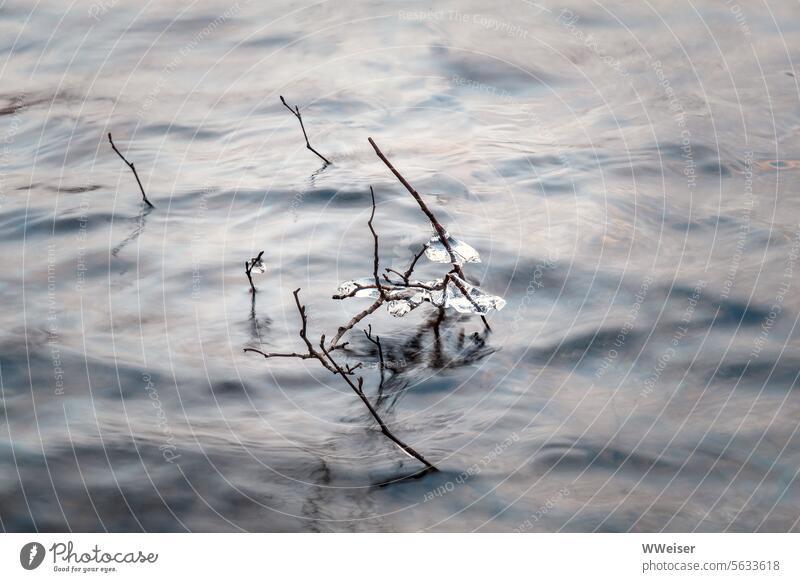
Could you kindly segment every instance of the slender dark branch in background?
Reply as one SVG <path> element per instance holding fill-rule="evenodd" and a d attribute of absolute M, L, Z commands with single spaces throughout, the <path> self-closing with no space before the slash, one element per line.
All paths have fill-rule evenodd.
<path fill-rule="evenodd" d="M 246 275 L 250 284 L 251 292 L 253 295 L 256 293 L 256 289 L 253 282 L 251 274 L 251 268 L 250 263 L 249 261 L 245 261 L 245 269 Z"/>
<path fill-rule="evenodd" d="M 263 249 L 256 257 L 250 261 L 245 261 L 245 270 L 251 289 L 251 293 L 256 294 L 256 289 L 252 279 L 251 272 L 253 267 L 261 258 L 264 253 Z"/>
<path fill-rule="evenodd" d="M 332 164 L 331 162 L 311 146 L 305 129 L 301 115 L 297 106 L 296 105 L 294 109 L 286 103 L 285 99 L 280 95 L 280 100 L 284 105 L 298 120 L 300 124 L 306 144 L 307 148 L 323 160 L 326 165 Z"/>
<path fill-rule="evenodd" d="M 154 208 L 154 205 L 149 201 L 147 197 L 144 189 L 137 172 L 133 163 L 129 162 L 116 147 L 113 141 L 111 133 L 108 133 L 108 138 L 113 151 L 117 153 L 117 154 L 131 170 L 133 173 L 140 189 L 142 196 L 143 200 L 149 207 Z"/>
<path fill-rule="evenodd" d="M 389 161 L 370 136 L 368 140 L 378 156 L 414 198 L 430 222 L 451 259 L 451 263 L 456 273 L 462 279 L 466 280 L 466 278 L 449 241 L 447 232 L 429 208 L 420 195 Z M 468 300 L 477 308 L 477 306 L 473 300 L 460 284 L 456 284 Z M 491 329 L 485 317 L 481 316 L 484 324 L 487 329 Z"/>

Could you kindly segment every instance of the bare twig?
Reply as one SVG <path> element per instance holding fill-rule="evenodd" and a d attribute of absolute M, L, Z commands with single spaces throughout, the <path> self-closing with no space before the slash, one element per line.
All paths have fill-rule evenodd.
<path fill-rule="evenodd" d="M 116 147 L 113 141 L 111 133 L 109 131 L 108 137 L 111 147 L 130 169 L 133 173 L 140 189 L 142 196 L 143 201 L 150 207 L 154 209 L 154 205 L 149 201 L 147 197 L 144 189 L 137 172 L 133 163 L 129 162 Z"/>
<path fill-rule="evenodd" d="M 254 348 L 244 348 L 242 352 L 251 352 L 256 353 L 261 355 L 265 358 L 276 358 L 280 357 L 285 358 L 291 358 L 308 359 L 315 358 L 314 354 L 286 353 L 264 352 L 258 349 Z"/>
<path fill-rule="evenodd" d="M 378 156 L 405 187 L 417 202 L 423 212 L 427 217 L 432 225 L 449 255 L 453 264 L 457 264 L 457 260 L 454 252 L 448 240 L 447 232 L 423 200 L 420 195 L 400 173 L 394 167 L 379 148 L 371 137 L 368 140 Z"/>
<path fill-rule="evenodd" d="M 371 325 L 369 325 L 367 330 L 364 330 L 365 335 L 370 342 L 376 346 L 379 357 L 380 366 L 381 374 L 382 376 L 385 366 L 383 352 L 379 336 L 376 336 L 373 338 Z"/>
<path fill-rule="evenodd" d="M 389 161 L 371 137 L 368 140 L 378 156 L 418 203 L 422 211 L 429 220 L 441 242 L 448 253 L 454 270 L 462 279 L 466 280 L 465 276 L 454 251 L 449 241 L 447 232 L 429 208 L 420 195 Z M 457 284 L 458 287 L 469 301 L 477 308 L 477 305 L 469 294 L 464 291 L 463 286 Z M 485 317 L 481 316 L 484 324 L 487 329 L 491 329 Z"/>
<path fill-rule="evenodd" d="M 340 339 L 351 329 L 367 316 L 375 312 L 385 301 L 383 297 L 378 297 L 374 303 L 351 319 L 345 326 L 340 327 L 330 344 L 330 348 L 331 350 L 335 349 Z"/>
<path fill-rule="evenodd" d="M 419 252 L 420 253 L 416 254 L 407 270 L 401 275 L 403 279 L 407 284 L 409 281 L 409 279 L 412 274 L 415 267 L 418 261 L 428 248 L 428 244 L 426 243 Z"/>
<path fill-rule="evenodd" d="M 368 222 L 368 226 L 372 234 L 374 241 L 373 275 L 376 288 L 381 298 L 386 299 L 387 297 L 385 292 L 381 284 L 378 273 L 379 269 L 379 238 L 373 226 L 373 220 L 375 215 L 376 207 L 374 191 L 371 185 L 370 187 L 372 206 L 371 214 Z"/>
<path fill-rule="evenodd" d="M 252 269 L 257 262 L 260 261 L 264 252 L 262 249 L 257 256 L 249 261 L 245 261 L 245 270 L 251 289 L 251 293 L 255 294 L 257 290 L 253 282 L 251 274 Z"/>
<path fill-rule="evenodd" d="M 346 371 L 348 375 L 350 375 L 356 370 L 363 367 L 363 364 L 364 363 L 360 362 L 355 365 L 346 365 Z"/>
<path fill-rule="evenodd" d="M 293 108 L 287 104 L 283 96 L 280 96 L 280 100 L 284 105 L 298 120 L 300 124 L 306 144 L 307 148 L 323 160 L 326 165 L 332 164 L 331 162 L 311 146 L 305 129 L 301 115 L 297 106 Z"/>
<path fill-rule="evenodd" d="M 386 273 L 393 273 L 398 276 L 402 278 L 403 278 L 403 274 L 396 270 L 392 268 L 385 268 Z M 383 278 L 388 282 L 391 282 L 386 274 L 383 274 Z"/>

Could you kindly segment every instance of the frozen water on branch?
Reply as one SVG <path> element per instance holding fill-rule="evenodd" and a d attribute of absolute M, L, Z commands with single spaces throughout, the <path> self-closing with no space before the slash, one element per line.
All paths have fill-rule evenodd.
<path fill-rule="evenodd" d="M 454 238 L 447 233 L 447 240 L 453 250 L 456 260 L 456 264 L 461 265 L 465 263 L 474 263 L 481 262 L 479 254 L 476 250 L 466 243 Z M 433 262 L 446 263 L 451 263 L 451 258 L 447 250 L 437 234 L 431 237 L 425 252 L 428 259 Z"/>
<path fill-rule="evenodd" d="M 489 294 L 459 278 L 457 275 L 451 274 L 450 276 L 455 282 L 448 282 L 444 295 L 444 306 L 448 308 L 452 308 L 461 313 L 467 313 L 484 315 L 492 309 L 500 310 L 506 305 L 506 301 L 500 297 Z M 466 290 L 472 301 L 466 297 L 456 282 L 458 282 L 464 290 Z"/>
<path fill-rule="evenodd" d="M 402 317 L 406 315 L 425 301 L 427 292 L 419 292 L 409 298 L 390 301 L 387 307 L 388 312 L 395 317 Z"/>
<path fill-rule="evenodd" d="M 377 298 L 380 294 L 375 286 L 375 282 L 373 278 L 362 278 L 355 280 L 349 280 L 341 283 L 337 289 L 337 295 L 349 295 L 355 291 L 354 297 L 360 297 Z"/>
<path fill-rule="evenodd" d="M 266 271 L 266 267 L 262 259 L 258 257 L 253 257 L 248 262 L 248 268 L 251 274 L 264 274 Z"/>
<path fill-rule="evenodd" d="M 489 294 L 451 273 L 446 288 L 442 289 L 443 280 L 421 282 L 417 281 L 410 281 L 408 287 L 399 287 L 383 286 L 388 299 L 387 308 L 388 312 L 395 317 L 403 317 L 427 301 L 437 307 L 451 308 L 461 313 L 484 315 L 493 309 L 500 310 L 506 305 L 506 301 L 500 297 Z M 363 279 L 358 281 L 348 281 L 339 286 L 339 293 L 343 295 L 351 293 L 357 288 L 358 283 L 370 285 L 371 279 Z M 376 289 L 361 289 L 354 296 L 359 297 L 378 298 L 378 293 Z M 466 297 L 462 289 L 467 292 L 470 298 Z"/>

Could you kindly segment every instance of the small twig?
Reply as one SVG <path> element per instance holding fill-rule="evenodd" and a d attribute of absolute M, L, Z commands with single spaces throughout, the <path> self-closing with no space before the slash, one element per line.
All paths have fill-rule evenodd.
<path fill-rule="evenodd" d="M 251 268 L 249 262 L 250 261 L 245 261 L 245 270 L 250 286 L 252 295 L 256 293 L 256 289 L 253 282 L 251 274 Z"/>
<path fill-rule="evenodd" d="M 129 162 L 116 147 L 113 141 L 111 133 L 109 131 L 108 137 L 111 147 L 130 169 L 133 173 L 140 189 L 142 196 L 143 200 L 149 207 L 154 208 L 154 206 L 148 199 L 140 179 L 133 163 Z"/>
<path fill-rule="evenodd" d="M 426 243 L 419 252 L 420 253 L 416 254 L 409 267 L 402 275 L 403 280 L 407 283 L 409 282 L 409 279 L 418 261 L 428 248 L 428 244 Z"/>
<path fill-rule="evenodd" d="M 251 293 L 255 294 L 257 291 L 252 279 L 251 272 L 253 267 L 261 258 L 264 253 L 263 249 L 255 258 L 250 261 L 245 261 L 245 270 L 251 289 Z"/>
<path fill-rule="evenodd" d="M 370 187 L 372 206 L 371 214 L 368 222 L 368 226 L 372 234 L 374 242 L 373 274 L 376 288 L 381 298 L 386 299 L 387 297 L 385 292 L 381 284 L 378 273 L 379 269 L 379 238 L 373 226 L 373 220 L 375 215 L 376 207 L 374 191 L 371 185 Z"/>
<path fill-rule="evenodd" d="M 326 165 L 330 165 L 331 162 L 311 146 L 305 129 L 301 115 L 297 106 L 296 105 L 294 109 L 286 103 L 285 99 L 280 95 L 280 100 L 284 105 L 298 120 L 300 124 L 306 144 L 307 148 L 323 160 Z"/>
<path fill-rule="evenodd" d="M 376 311 L 385 301 L 383 297 L 378 297 L 374 303 L 366 309 L 355 316 L 344 326 L 340 327 L 330 344 L 329 350 L 335 349 L 339 341 L 344 335 L 346 333 L 356 325 L 365 317 Z"/>
<path fill-rule="evenodd" d="M 363 367 L 363 364 L 364 363 L 360 362 L 354 366 L 348 364 L 346 367 L 346 372 L 347 370 L 348 375 L 352 375 L 353 372 L 358 369 Z"/>
<path fill-rule="evenodd" d="M 317 357 L 311 354 L 289 353 L 284 353 L 264 352 L 258 349 L 254 348 L 244 348 L 242 352 L 250 352 L 257 353 L 261 355 L 265 358 L 276 358 L 281 357 L 286 358 L 290 358 L 309 359 Z"/>
<path fill-rule="evenodd" d="M 363 330 L 367 339 L 377 347 L 379 357 L 381 373 L 383 373 L 385 366 L 383 352 L 379 336 L 375 336 L 373 339 L 371 325 L 368 325 L 368 330 Z"/>

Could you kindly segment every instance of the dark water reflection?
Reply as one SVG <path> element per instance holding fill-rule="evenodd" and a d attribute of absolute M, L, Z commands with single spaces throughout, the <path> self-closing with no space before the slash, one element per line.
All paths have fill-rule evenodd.
<path fill-rule="evenodd" d="M 778 1 L 736 9 L 720 2 L 588 3 L 475 2 L 348 5 L 239 2 L 225 8 L 212 2 L 137 4 L 98 1 L 65 7 L 6 3 L 0 7 L 2 39 L 0 248 L 2 252 L 0 524 L 4 530 L 513 531 L 796 530 L 800 519 L 797 260 L 800 253 L 798 191 L 800 111 L 793 63 L 800 46 L 794 3 Z M 347 361 L 364 361 L 366 387 L 396 432 L 441 467 L 442 472 L 385 487 L 375 486 L 419 468 L 387 443 L 348 388 L 310 361 L 264 360 L 241 352 L 247 345 L 288 352 L 300 348 L 292 290 L 301 286 L 313 333 L 332 332 L 364 303 L 329 299 L 340 281 L 370 274 L 369 185 L 375 186 L 383 263 L 402 270 L 428 234 L 422 214 L 369 148 L 366 137 L 373 136 L 453 232 L 477 248 L 484 260 L 467 271 L 483 288 L 508 300 L 486 336 L 479 320 L 421 308 L 401 321 L 379 311 L 369 320 L 384 344 L 387 366 L 382 383 L 374 345 L 354 335 Z M 312 143 L 334 163 L 326 168 L 305 148 L 296 121 L 281 105 L 278 94 L 301 106 Z M 104 139 L 108 131 L 139 171 L 155 210 L 143 209 L 135 182 Z M 242 263 L 263 248 L 269 269 L 252 301 Z M 439 272 L 425 264 L 422 277 Z"/>

